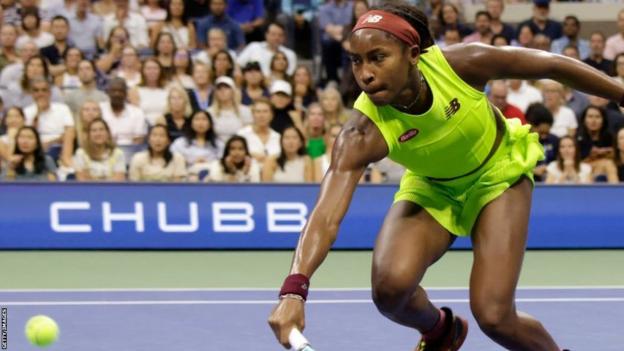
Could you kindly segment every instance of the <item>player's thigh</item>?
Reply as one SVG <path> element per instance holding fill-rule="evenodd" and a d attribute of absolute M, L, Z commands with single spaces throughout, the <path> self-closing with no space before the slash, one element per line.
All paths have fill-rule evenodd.
<path fill-rule="evenodd" d="M 508 308 L 513 305 L 514 293 L 520 274 L 526 243 L 532 193 L 532 183 L 524 177 L 483 209 L 475 226 L 472 238 L 474 259 L 470 283 L 470 292 L 473 308 L 482 309 L 484 304 Z"/>
<path fill-rule="evenodd" d="M 373 285 L 378 284 L 385 280 L 391 280 L 399 278 L 405 279 L 412 283 L 419 283 L 427 268 L 444 254 L 455 238 L 420 206 L 412 202 L 406 201 L 399 201 L 392 206 L 388 212 L 377 238 L 374 250 L 372 275 Z"/>

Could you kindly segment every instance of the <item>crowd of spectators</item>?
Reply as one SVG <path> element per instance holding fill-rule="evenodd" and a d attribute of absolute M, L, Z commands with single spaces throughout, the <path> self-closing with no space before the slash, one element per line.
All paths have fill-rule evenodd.
<path fill-rule="evenodd" d="M 0 180 L 259 182 L 320 182 L 329 166 L 333 144 L 360 91 L 355 83 L 345 51 L 349 50 L 348 34 L 359 16 L 380 1 L 352 0 L 98 0 L 0 0 Z M 484 93 L 506 118 L 517 118 L 538 133 L 547 157 L 535 169 L 536 180 L 552 183 L 624 182 L 624 115 L 616 103 L 583 94 L 555 81 L 491 81 Z M 514 25 L 500 21 L 506 5 L 503 0 L 485 0 L 469 26 L 464 20 L 460 1 L 411 1 L 421 6 L 429 16 L 437 46 L 446 47 L 460 42 L 502 46 L 510 45 L 554 52 L 582 61 L 624 83 L 624 9 L 614 20 L 619 32 L 609 37 L 598 31 L 582 38 L 580 19 L 570 14 L 561 23 L 549 17 L 550 1 L 534 0 L 532 18 Z M 390 160 L 370 165 L 361 182 L 399 182 L 403 169 Z"/>

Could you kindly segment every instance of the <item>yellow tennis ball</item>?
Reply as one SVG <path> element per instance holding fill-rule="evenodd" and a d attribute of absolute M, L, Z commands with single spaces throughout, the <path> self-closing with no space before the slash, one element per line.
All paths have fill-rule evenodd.
<path fill-rule="evenodd" d="M 41 347 L 47 346 L 55 342 L 59 335 L 59 328 L 56 322 L 50 317 L 43 315 L 37 315 L 28 320 L 25 327 L 25 334 L 27 339 L 34 345 Z"/>

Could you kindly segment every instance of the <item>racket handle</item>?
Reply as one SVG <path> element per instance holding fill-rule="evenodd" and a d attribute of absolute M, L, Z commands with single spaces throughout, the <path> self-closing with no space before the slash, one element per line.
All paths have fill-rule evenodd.
<path fill-rule="evenodd" d="M 294 351 L 314 351 L 307 339 L 303 335 L 297 328 L 293 328 L 289 335 L 289 342 L 291 346 Z"/>

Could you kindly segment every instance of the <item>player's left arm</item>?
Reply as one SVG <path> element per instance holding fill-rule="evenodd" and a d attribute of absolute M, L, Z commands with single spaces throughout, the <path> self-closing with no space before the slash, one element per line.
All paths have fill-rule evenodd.
<path fill-rule="evenodd" d="M 600 96 L 619 103 L 624 95 L 624 86 L 600 71 L 578 60 L 544 51 L 532 49 L 509 47 L 497 47 L 480 44 L 452 45 L 444 50 L 444 55 L 455 72 L 465 81 L 477 89 L 482 90 L 489 80 L 510 78 L 521 79 L 552 79 L 572 88 L 590 94 Z"/>

